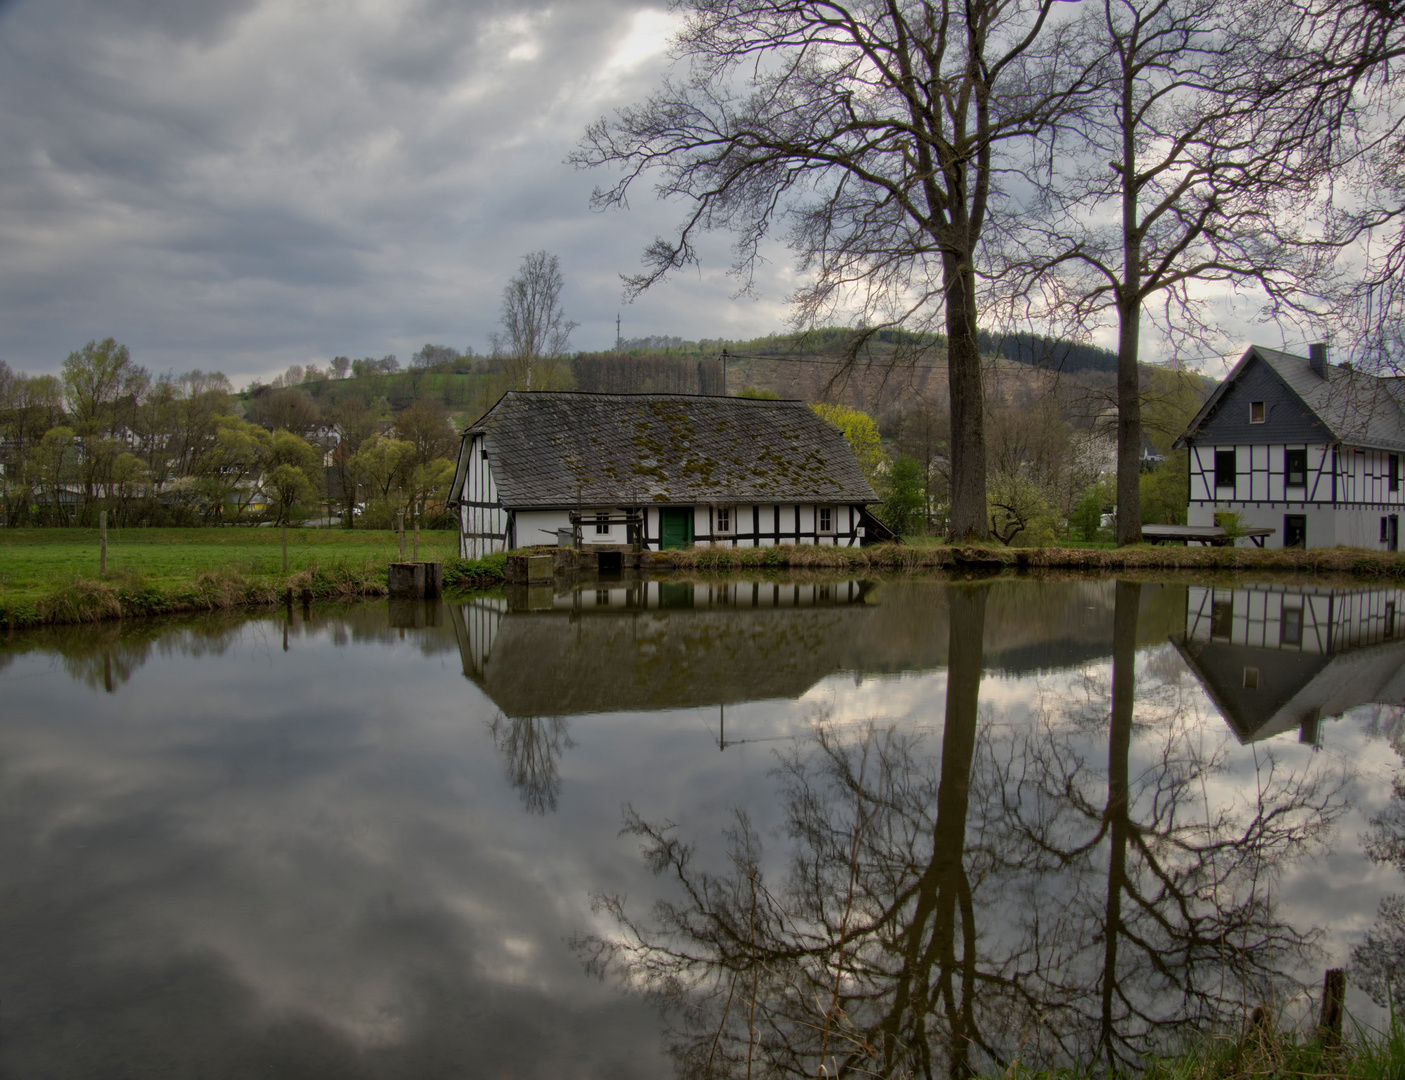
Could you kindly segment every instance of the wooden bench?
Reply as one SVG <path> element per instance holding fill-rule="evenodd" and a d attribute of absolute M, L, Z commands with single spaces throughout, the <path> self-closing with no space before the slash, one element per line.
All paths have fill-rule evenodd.
<path fill-rule="evenodd" d="M 1221 526 L 1199 526 L 1147 524 L 1142 526 L 1142 534 L 1145 541 L 1153 544 L 1173 542 L 1181 542 L 1188 545 L 1193 542 L 1211 546 L 1232 546 L 1238 536 L 1248 538 L 1258 547 L 1262 548 L 1266 539 L 1277 531 L 1270 527 L 1242 528 L 1235 537 L 1228 536 Z"/>

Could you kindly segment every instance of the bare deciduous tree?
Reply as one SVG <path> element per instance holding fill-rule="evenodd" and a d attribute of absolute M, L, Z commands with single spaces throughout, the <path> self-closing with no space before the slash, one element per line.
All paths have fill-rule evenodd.
<path fill-rule="evenodd" d="M 529 390 L 552 385 L 558 363 L 567 351 L 570 334 L 577 324 L 566 319 L 560 303 L 560 296 L 563 285 L 558 257 L 540 249 L 523 256 L 521 268 L 504 289 L 501 312 L 502 334 L 493 334 L 492 345 L 495 355 L 504 362 L 512 387 Z"/>
<path fill-rule="evenodd" d="M 1405 188 L 1405 111 L 1401 110 L 1399 90 L 1391 88 L 1405 58 L 1405 11 L 1399 2 L 1367 0 L 1293 0 L 1303 30 L 1287 39 L 1295 48 L 1290 59 L 1314 74 L 1318 109 L 1313 117 L 1319 139 L 1331 147 L 1334 175 L 1344 182 L 1335 186 L 1347 197 L 1336 209 L 1336 230 L 1360 241 L 1356 271 L 1328 298 L 1332 303 L 1331 328 L 1344 327 L 1349 335 L 1345 352 L 1364 367 L 1400 370 L 1405 366 Z"/>
<path fill-rule="evenodd" d="M 727 229 L 737 236 L 734 270 L 748 288 L 764 244 L 783 223 L 801 271 L 812 279 L 794 295 L 797 324 L 813 324 L 855 304 L 868 333 L 857 334 L 849 356 L 858 357 L 872 332 L 890 326 L 945 329 L 952 426 L 951 535 L 963 537 L 987 535 L 982 391 L 977 332 L 977 288 L 982 236 L 999 216 L 1003 195 L 1000 177 L 1017 147 L 1060 115 L 1088 85 L 1072 46 L 1072 20 L 1051 17 L 1054 0 L 745 0 L 691 0 L 674 52 L 691 66 L 686 80 L 667 80 L 650 99 L 591 126 L 573 159 L 578 164 L 622 167 L 622 179 L 594 195 L 597 206 L 623 206 L 633 183 L 647 174 L 657 177 L 659 196 L 684 200 L 690 209 L 673 239 L 658 239 L 645 253 L 646 270 L 626 283 L 637 294 L 673 270 L 697 262 L 696 236 L 705 229 Z"/>
<path fill-rule="evenodd" d="M 1018 256 L 1037 275 L 1057 266 L 1062 275 L 1042 292 L 1018 275 L 1011 290 L 1023 312 L 1043 320 L 1057 312 L 1085 330 L 1106 320 L 1118 327 L 1116 540 L 1123 545 L 1141 540 L 1140 478 L 1142 446 L 1139 344 L 1145 314 L 1172 340 L 1218 338 L 1217 315 L 1203 310 L 1205 283 L 1255 286 L 1277 312 L 1300 310 L 1335 251 L 1319 231 L 1310 235 L 1306 214 L 1327 163 L 1311 119 L 1316 110 L 1312 82 L 1302 66 L 1275 55 L 1276 44 L 1287 34 L 1292 12 L 1277 3 L 1227 5 L 1216 0 L 1104 0 L 1079 20 L 1080 36 L 1102 59 L 1103 80 L 1032 175 L 1043 179 L 1036 212 L 1028 220 Z M 1035 310 L 1030 297 L 1050 299 L 1050 306 Z"/>

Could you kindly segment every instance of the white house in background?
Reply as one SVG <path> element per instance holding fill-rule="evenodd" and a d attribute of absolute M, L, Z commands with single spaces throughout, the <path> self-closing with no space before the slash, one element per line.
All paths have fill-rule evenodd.
<path fill-rule="evenodd" d="M 1189 450 L 1188 525 L 1212 526 L 1217 512 L 1235 512 L 1244 526 L 1274 528 L 1266 547 L 1347 545 L 1380 550 L 1398 550 L 1405 495 L 1400 481 L 1405 450 L 1405 416 L 1399 398 L 1402 380 L 1365 374 L 1345 365 L 1327 365 L 1325 345 L 1313 345 L 1308 359 L 1256 346 L 1250 348 L 1203 406 L 1175 445 Z"/>
<path fill-rule="evenodd" d="M 682 395 L 510 392 L 464 433 L 449 501 L 459 509 L 461 555 L 468 557 L 555 541 L 558 530 L 578 527 L 583 545 L 619 548 L 636 544 L 647 550 L 709 544 L 760 546 L 788 543 L 855 546 L 891 534 L 867 513 L 867 505 L 878 501 L 841 432 L 800 402 Z"/>

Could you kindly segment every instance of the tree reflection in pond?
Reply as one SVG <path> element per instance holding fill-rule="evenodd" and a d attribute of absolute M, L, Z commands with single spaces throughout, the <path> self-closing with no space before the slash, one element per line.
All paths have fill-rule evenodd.
<path fill-rule="evenodd" d="M 787 811 L 788 871 L 780 876 L 765 860 L 760 836 L 741 811 L 727 836 L 729 867 L 705 869 L 676 828 L 627 812 L 625 829 L 641 838 L 652 869 L 677 881 L 677 895 L 642 917 L 617 896 L 598 899 L 616 929 L 576 942 L 589 967 L 654 997 L 666 1019 L 668 1045 L 683 1076 L 792 1075 L 966 1076 L 1016 1060 L 1122 1071 L 1185 1031 L 1237 1029 L 1247 1009 L 1296 989 L 1291 973 L 1312 955 L 1315 933 L 1285 923 L 1271 903 L 1270 881 L 1291 862 L 1313 850 L 1345 808 L 1345 780 L 1317 757 L 1298 770 L 1268 762 L 1248 799 L 1223 782 L 1226 759 L 1178 682 L 1150 676 L 1136 682 L 1135 633 L 1141 586 L 1117 584 L 1112 682 L 1086 676 L 1079 701 L 1050 689 L 1034 722 L 1022 725 L 989 704 L 978 708 L 987 588 L 953 587 L 949 609 L 951 651 L 941 743 L 873 723 L 857 738 L 819 722 L 774 771 Z"/>
<path fill-rule="evenodd" d="M 1350 966 L 1351 979 L 1382 1007 L 1405 1000 L 1405 896 L 1392 894 L 1384 897 L 1379 905 L 1376 922 L 1352 952 Z M 1391 800 L 1387 806 L 1371 818 L 1369 831 L 1361 838 L 1366 856 L 1375 864 L 1392 866 L 1405 874 L 1405 778 L 1398 774 L 1393 778 Z M 1397 707 L 1378 706 L 1372 733 L 1386 741 L 1397 755 L 1405 758 L 1405 712 Z"/>
<path fill-rule="evenodd" d="M 518 791 L 524 806 L 530 813 L 541 815 L 556 811 L 561 785 L 559 762 L 562 753 L 575 745 L 569 736 L 567 719 L 560 717 L 529 717 L 509 718 L 498 712 L 490 724 L 490 732 L 495 746 L 503 756 L 505 773 L 509 783 Z"/>

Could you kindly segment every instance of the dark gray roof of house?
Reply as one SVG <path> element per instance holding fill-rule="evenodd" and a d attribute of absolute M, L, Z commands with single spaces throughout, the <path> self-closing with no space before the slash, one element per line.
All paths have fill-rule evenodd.
<path fill-rule="evenodd" d="M 1197 414 L 1176 444 L 1193 438 L 1247 365 L 1257 358 L 1268 365 L 1308 407 L 1329 431 L 1334 441 L 1350 445 L 1405 450 L 1405 413 L 1397 396 L 1394 381 L 1340 365 L 1328 365 L 1326 380 L 1313 372 L 1307 358 L 1259 346 L 1251 346 Z"/>
<path fill-rule="evenodd" d="M 647 504 L 817 502 L 875 503 L 877 499 L 842 434 L 801 402 L 657 394 L 633 395 L 511 391 L 465 433 L 465 443 L 482 433 L 500 500 L 507 507 L 615 506 Z"/>

